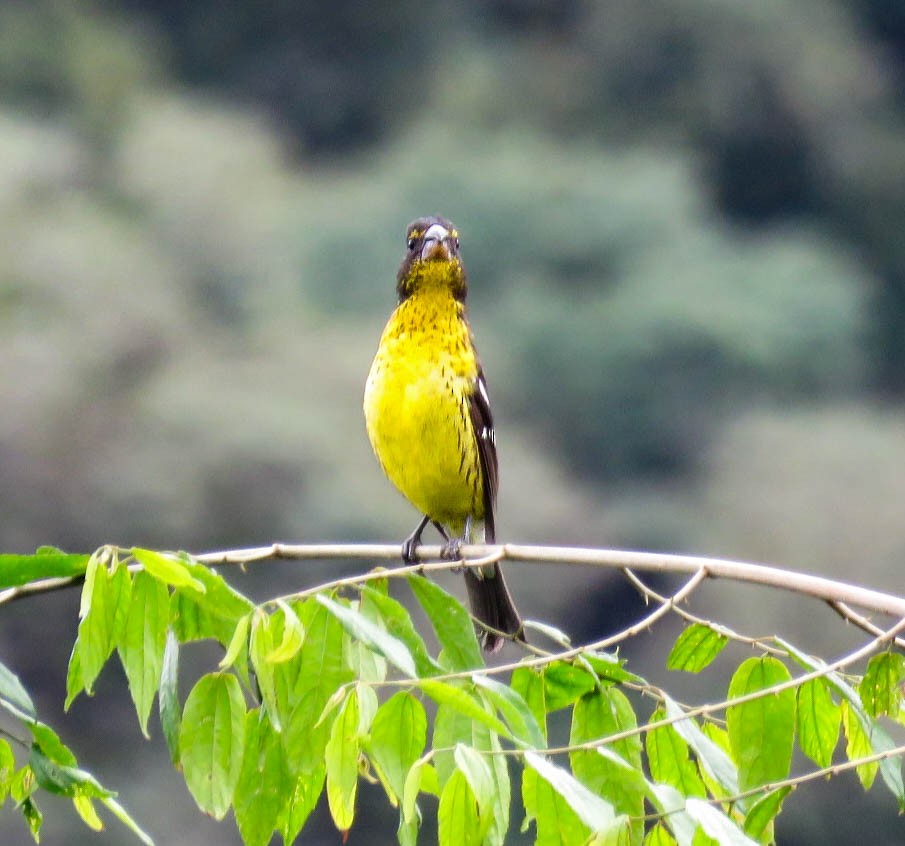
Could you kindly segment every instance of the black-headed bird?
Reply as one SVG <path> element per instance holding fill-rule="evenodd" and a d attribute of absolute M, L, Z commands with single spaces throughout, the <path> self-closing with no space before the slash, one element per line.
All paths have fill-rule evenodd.
<path fill-rule="evenodd" d="M 466 312 L 467 279 L 459 251 L 459 235 L 452 222 L 437 216 L 417 219 L 407 227 L 405 255 L 397 275 L 398 304 L 383 331 L 365 388 L 364 409 L 370 443 L 387 477 L 424 517 L 403 544 L 403 558 L 411 562 L 428 521 L 434 525 L 445 539 L 444 558 L 458 558 L 461 544 L 471 542 L 473 524 L 483 522 L 485 543 L 495 543 L 495 509 L 498 484 L 498 466 L 494 429 L 486 381 L 476 352 Z M 473 616 L 478 620 L 482 644 L 490 653 L 499 650 L 507 637 L 524 640 L 522 622 L 506 586 L 498 562 L 478 568 L 465 568 L 464 573 Z"/>

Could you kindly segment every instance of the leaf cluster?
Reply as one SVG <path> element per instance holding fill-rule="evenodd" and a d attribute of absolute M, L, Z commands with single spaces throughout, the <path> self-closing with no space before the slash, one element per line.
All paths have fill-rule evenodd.
<path fill-rule="evenodd" d="M 893 649 L 877 653 L 858 680 L 777 638 L 737 666 L 724 701 L 695 707 L 683 704 L 626 668 L 618 657 L 595 648 L 537 653 L 507 666 L 486 667 L 468 611 L 453 597 L 422 575 L 405 573 L 408 588 L 429 621 L 439 649 L 431 649 L 404 605 L 390 594 L 391 573 L 381 571 L 256 604 L 230 586 L 220 574 L 187 555 L 105 547 L 89 557 L 57 555 L 60 576 L 84 571 L 79 628 L 67 676 L 67 707 L 81 692 L 91 695 L 100 672 L 115 651 L 124 669 L 143 733 L 155 702 L 170 755 L 200 810 L 220 820 L 231 810 L 246 846 L 266 846 L 276 833 L 287 844 L 295 841 L 322 795 L 344 838 L 355 823 L 360 781 L 377 782 L 398 814 L 398 841 L 416 844 L 425 812 L 437 815 L 440 844 L 504 844 L 512 827 L 513 797 L 521 795 L 522 831 L 533 830 L 536 843 L 666 846 L 746 846 L 775 843 L 774 822 L 796 784 L 853 767 L 866 790 L 878 774 L 905 809 L 901 754 L 880 719 L 901 720 L 905 659 Z M 31 737 L 28 760 L 17 769 L 11 744 L 0 740 L 0 798 L 13 797 L 37 840 L 42 818 L 32 795 L 38 788 L 70 798 L 82 819 L 93 829 L 102 825 L 94 803 L 107 807 L 145 842 L 151 841 L 48 726 L 38 721 L 28 694 L 14 675 L 0 665 L 0 705 L 24 724 Z M 680 634 L 667 660 L 668 669 L 696 673 L 705 670 L 735 637 L 724 628 L 696 621 Z M 178 689 L 179 651 L 202 638 L 218 641 L 225 652 L 218 666 L 196 680 L 183 701 Z M 799 776 L 791 776 L 795 746 L 817 767 Z M 551 744 L 551 725 L 569 724 L 568 743 Z M 24 561 L 5 556 L 10 580 Z M 566 643 L 565 635 L 540 625 L 537 630 Z M 802 667 L 806 673 L 794 679 L 789 667 Z M 833 764 L 840 745 L 847 760 Z M 657 703 L 645 715 L 645 697 Z"/>

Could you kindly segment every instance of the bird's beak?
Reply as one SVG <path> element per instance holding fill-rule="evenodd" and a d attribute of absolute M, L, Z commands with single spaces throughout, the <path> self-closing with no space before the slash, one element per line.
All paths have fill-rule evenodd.
<path fill-rule="evenodd" d="M 451 233 L 444 226 L 435 223 L 428 228 L 423 237 L 423 245 L 421 251 L 421 260 L 426 261 L 436 260 L 447 261 L 453 257 Z"/>

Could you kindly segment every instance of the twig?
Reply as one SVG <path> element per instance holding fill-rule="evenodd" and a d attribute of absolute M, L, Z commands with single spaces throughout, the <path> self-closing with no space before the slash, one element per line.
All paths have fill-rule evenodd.
<path fill-rule="evenodd" d="M 604 549 L 507 544 L 502 546 L 470 545 L 462 547 L 464 561 L 450 562 L 440 560 L 441 549 L 439 545 L 422 546 L 417 550 L 421 563 L 412 568 L 400 567 L 385 571 L 385 577 L 401 577 L 420 570 L 424 572 L 467 566 L 478 566 L 486 560 L 515 561 L 528 564 L 607 567 L 615 569 L 694 574 L 703 569 L 706 576 L 764 585 L 792 591 L 830 602 L 841 602 L 898 618 L 905 617 L 905 597 L 898 596 L 822 577 L 759 564 L 704 557 Z M 275 543 L 268 546 L 206 553 L 195 556 L 197 560 L 214 565 L 243 565 L 272 559 L 395 561 L 400 560 L 400 546 L 396 544 L 319 544 L 297 545 Z M 27 595 L 61 589 L 81 583 L 80 576 L 66 579 L 51 579 L 11 588 L 0 594 L 0 604 Z M 354 583 L 347 578 L 333 583 L 337 586 Z"/>
<path fill-rule="evenodd" d="M 719 623 L 714 622 L 693 614 L 673 603 L 673 599 L 664 597 L 654 590 L 630 570 L 626 568 L 624 572 L 626 576 L 646 599 L 652 599 L 659 603 L 671 603 L 672 609 L 677 615 L 689 622 L 708 627 L 714 632 L 742 644 L 758 648 L 765 652 L 779 656 L 786 656 L 788 652 L 773 646 L 767 642 L 768 638 L 744 636 Z"/>
<path fill-rule="evenodd" d="M 893 748 L 829 766 L 812 772 L 763 785 L 741 792 L 729 797 L 713 798 L 707 800 L 714 804 L 730 804 L 755 795 L 762 794 L 786 787 L 793 787 L 816 779 L 833 777 L 851 769 L 888 759 L 905 755 L 905 744 Z"/>
<path fill-rule="evenodd" d="M 780 588 L 828 601 L 840 601 L 898 618 L 905 617 L 905 597 L 898 596 L 819 576 L 781 569 L 773 566 L 714 558 L 606 549 L 506 544 L 502 546 L 470 545 L 461 547 L 465 566 L 472 566 L 472 560 L 498 554 L 501 560 L 532 564 L 559 564 L 569 566 L 593 566 L 644 571 L 692 574 L 703 568 L 711 578 L 729 579 Z M 278 543 L 271 546 L 210 553 L 197 556 L 198 560 L 213 564 L 245 564 L 272 558 L 305 560 L 328 559 L 399 560 L 400 546 L 393 544 L 315 544 L 298 546 Z M 426 545 L 418 548 L 420 561 L 440 561 L 440 545 Z M 441 562 L 436 569 L 446 569 L 462 566 L 463 562 Z"/>
<path fill-rule="evenodd" d="M 870 634 L 876 635 L 881 634 L 883 630 L 866 617 L 860 614 L 841 601 L 828 601 L 827 604 L 845 620 L 853 624 L 864 631 Z M 896 637 L 893 642 L 900 648 L 905 648 L 905 638 Z"/>
<path fill-rule="evenodd" d="M 609 735 L 604 738 L 580 744 L 550 748 L 545 750 L 545 754 L 566 754 L 576 751 L 592 749 L 598 746 L 611 744 L 623 739 L 648 732 L 656 728 L 671 725 L 682 720 L 695 718 L 726 710 L 727 708 L 777 694 L 785 690 L 796 688 L 813 679 L 820 678 L 858 661 L 877 650 L 905 629 L 905 617 L 895 625 L 853 652 L 819 669 L 788 680 L 735 698 L 698 706 L 672 717 L 665 717 L 657 721 Z"/>
<path fill-rule="evenodd" d="M 560 660 L 565 661 L 577 656 L 601 650 L 632 636 L 650 627 L 658 619 L 666 614 L 677 603 L 687 598 L 706 576 L 702 573 L 697 573 L 671 597 L 651 613 L 631 626 L 614 635 L 591 643 L 561 651 L 540 655 L 536 657 L 507 663 L 448 673 L 429 677 L 435 681 L 445 681 L 463 678 L 470 678 L 476 675 L 490 675 L 503 674 L 521 668 L 535 668 L 545 666 Z M 414 684 L 411 679 L 399 679 L 380 682 L 382 686 L 410 687 Z"/>

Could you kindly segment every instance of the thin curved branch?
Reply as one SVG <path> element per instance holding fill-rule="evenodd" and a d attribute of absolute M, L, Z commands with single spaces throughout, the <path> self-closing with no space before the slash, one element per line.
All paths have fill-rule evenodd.
<path fill-rule="evenodd" d="M 556 747 L 545 750 L 545 754 L 563 754 L 592 749 L 598 746 L 611 744 L 623 739 L 637 735 L 690 718 L 694 718 L 720 712 L 730 707 L 776 694 L 788 689 L 794 689 L 811 680 L 825 676 L 852 664 L 868 656 L 892 640 L 905 629 L 905 616 L 893 626 L 868 642 L 863 646 L 843 657 L 818 669 L 777 684 L 734 698 L 695 707 L 673 717 L 665 717 L 657 721 L 609 735 L 605 738 L 574 745 Z"/>
<path fill-rule="evenodd" d="M 545 666 L 556 661 L 567 660 L 591 652 L 599 651 L 637 634 L 653 625 L 657 620 L 673 609 L 674 605 L 686 599 L 705 578 L 704 574 L 699 572 L 686 582 L 678 591 L 655 610 L 628 628 L 606 638 L 576 647 L 551 653 L 542 654 L 535 657 L 512 662 L 447 673 L 430 677 L 435 681 L 445 681 L 463 678 L 471 678 L 476 675 L 499 675 L 521 668 L 535 668 Z M 382 686 L 401 687 L 412 687 L 412 679 L 395 679 L 381 682 Z"/>
<path fill-rule="evenodd" d="M 787 787 L 794 788 L 802 784 L 819 779 L 826 779 L 837 776 L 847 771 L 866 765 L 897 757 L 905 756 L 905 744 L 890 749 L 835 764 L 801 775 L 761 785 L 751 789 L 737 793 L 731 796 L 712 797 L 704 800 L 711 804 L 718 805 L 736 803 L 744 799 L 769 793 Z M 642 819 L 646 821 L 658 820 L 668 817 L 672 812 L 646 814 Z"/>
<path fill-rule="evenodd" d="M 665 573 L 694 573 L 703 568 L 709 577 L 758 584 L 791 591 L 827 601 L 839 601 L 898 618 L 905 617 L 905 597 L 894 595 L 823 577 L 761 564 L 706 557 L 592 548 L 506 544 L 502 546 L 470 545 L 461 547 L 465 562 L 443 562 L 435 569 L 447 569 L 458 566 L 473 566 L 472 559 L 482 559 L 487 555 L 501 554 L 500 560 L 531 564 L 557 564 L 571 566 L 591 566 Z M 395 544 L 327 544 L 293 545 L 275 543 L 266 547 L 208 553 L 197 556 L 198 560 L 213 564 L 245 564 L 274 558 L 303 560 L 350 559 L 394 561 L 400 559 L 400 546 Z M 440 561 L 440 545 L 423 545 L 417 551 L 421 561 Z"/>
<path fill-rule="evenodd" d="M 502 546 L 468 545 L 461 549 L 465 560 L 456 562 L 442 561 L 440 545 L 424 545 L 417 550 L 421 564 L 390 569 L 383 574 L 387 577 L 402 577 L 411 573 L 451 569 L 464 566 L 479 566 L 490 559 L 538 565 L 592 566 L 653 572 L 693 574 L 702 571 L 711 578 L 729 579 L 787 590 L 830 602 L 839 602 L 899 618 L 905 617 L 905 597 L 874 590 L 827 578 L 760 564 L 705 557 L 591 548 L 506 544 Z M 242 565 L 276 559 L 325 560 L 399 561 L 401 552 L 398 544 L 318 544 L 296 545 L 275 543 L 268 546 L 205 553 L 195 556 L 197 560 L 214 565 Z M 79 584 L 81 577 L 50 579 L 10 589 L 0 594 L 0 604 L 28 595 L 55 590 Z M 355 583 L 352 579 L 341 579 L 331 583 L 338 586 Z"/>
<path fill-rule="evenodd" d="M 788 652 L 774 646 L 767 642 L 769 638 L 759 637 L 753 637 L 742 635 L 723 625 L 703 618 L 675 605 L 673 597 L 668 598 L 661 595 L 630 570 L 628 568 L 623 572 L 636 589 L 647 599 L 651 599 L 659 603 L 670 603 L 674 612 L 688 622 L 708 627 L 714 632 L 738 643 L 748 646 L 755 647 L 767 653 L 779 656 L 786 656 Z M 883 631 L 879 629 L 872 634 L 879 634 Z"/>
<path fill-rule="evenodd" d="M 878 626 L 865 616 L 860 614 L 841 601 L 829 601 L 826 603 L 846 621 L 851 623 L 869 634 L 878 635 L 882 633 L 882 628 Z M 905 649 L 905 638 L 900 637 L 896 637 L 892 642 L 900 648 Z"/>

